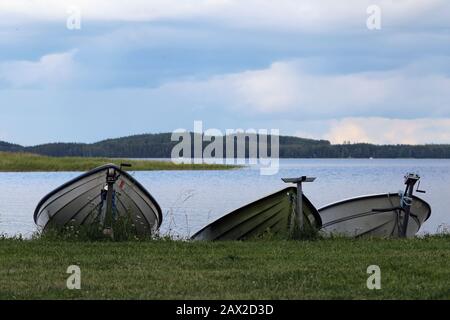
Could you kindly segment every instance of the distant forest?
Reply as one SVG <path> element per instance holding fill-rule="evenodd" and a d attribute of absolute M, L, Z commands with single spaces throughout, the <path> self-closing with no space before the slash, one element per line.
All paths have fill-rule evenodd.
<path fill-rule="evenodd" d="M 52 143 L 27 147 L 0 141 L 0 151 L 17 152 L 26 152 L 58 157 L 69 156 L 94 157 L 115 157 L 138 158 L 170 158 L 173 147 L 180 142 L 171 140 L 171 133 L 160 133 L 158 134 L 145 134 L 106 140 L 90 144 L 80 143 Z M 280 158 L 450 158 L 450 145 L 431 144 L 427 145 L 376 145 L 365 143 L 332 144 L 325 140 L 316 140 L 285 136 L 279 136 L 279 142 L 280 146 L 279 153 Z M 204 142 L 204 147 L 211 142 Z M 245 154 L 248 155 L 248 146 Z"/>

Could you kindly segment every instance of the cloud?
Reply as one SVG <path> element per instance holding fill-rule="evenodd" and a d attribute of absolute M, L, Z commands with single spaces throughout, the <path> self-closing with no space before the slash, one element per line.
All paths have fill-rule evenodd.
<path fill-rule="evenodd" d="M 197 0 L 193 1 L 167 0 L 78 0 L 1 0 L 0 9 L 0 94 L 9 107 L 2 111 L 3 122 L 9 121 L 7 132 L 15 137 L 20 133 L 26 143 L 39 130 L 41 143 L 53 139 L 54 129 L 75 142 L 82 133 L 84 140 L 149 131 L 169 131 L 177 127 L 190 127 L 194 119 L 201 119 L 215 127 L 247 127 L 280 128 L 285 135 L 299 132 L 307 136 L 334 140 L 407 141 L 422 136 L 444 142 L 447 138 L 444 121 L 436 132 L 424 125 L 439 119 L 450 119 L 450 37 L 447 30 L 450 26 L 450 2 L 446 0 L 349 0 L 344 2 L 333 0 Z M 74 118 L 88 112 L 97 112 L 90 122 L 105 115 L 99 106 L 107 106 L 123 116 L 124 105 L 130 113 L 129 123 L 134 125 L 104 130 L 82 118 L 85 129 L 80 129 L 79 125 L 69 128 Z M 58 123 L 61 127 L 47 126 L 47 133 L 34 126 L 30 119 L 28 132 L 19 133 L 15 122 L 23 114 L 28 114 L 34 107 L 41 123 Z M 379 4 L 382 10 L 382 31 L 366 30 L 366 9 L 369 4 Z M 77 31 L 66 30 L 67 9 L 75 4 L 81 8 L 82 29 Z M 365 125 L 372 121 L 388 128 L 391 136 Z M 396 127 L 403 127 L 403 135 L 397 135 Z M 75 46 L 79 51 L 67 51 Z"/>
<path fill-rule="evenodd" d="M 325 74 L 305 67 L 310 61 L 301 59 L 275 62 L 266 68 L 212 76 L 205 79 L 186 79 L 171 81 L 156 87 L 116 88 L 97 90 L 87 90 L 83 88 L 68 90 L 54 90 L 53 85 L 60 85 L 80 72 L 69 72 L 74 69 L 73 52 L 47 55 L 36 61 L 16 61 L 0 65 L 0 79 L 14 88 L 0 91 L 3 101 L 7 101 L 11 107 L 1 113 L 4 119 L 17 119 L 17 114 L 28 113 L 33 109 L 39 110 L 39 126 L 49 121 L 61 124 L 64 135 L 75 141 L 80 141 L 80 126 L 70 129 L 67 124 L 88 112 L 94 115 L 90 118 L 95 122 L 105 112 L 98 106 L 107 106 L 111 116 L 123 114 L 124 105 L 130 118 L 126 121 L 134 125 L 110 131 L 94 132 L 95 124 L 84 119 L 79 119 L 85 126 L 82 140 L 91 141 L 95 139 L 143 132 L 170 131 L 177 127 L 190 127 L 195 119 L 203 120 L 208 126 L 220 128 L 246 127 L 265 128 L 279 128 L 283 134 L 295 134 L 306 137 L 328 139 L 337 144 L 345 141 L 383 143 L 450 143 L 450 111 L 450 80 L 448 76 L 439 73 L 439 68 L 429 67 L 423 62 L 392 70 L 375 72 L 357 72 L 341 74 Z M 38 142 L 44 142 L 50 139 L 42 137 Z M 14 128 L 8 127 L 8 132 L 15 132 Z M 438 67 L 446 59 L 437 61 Z"/>
<path fill-rule="evenodd" d="M 177 95 L 183 101 L 185 106 L 208 105 L 212 108 L 218 107 L 225 108 L 249 117 L 273 117 L 302 120 L 312 120 L 370 116 L 408 118 L 450 116 L 450 76 L 418 69 L 413 66 L 385 71 L 342 74 L 319 74 L 304 71 L 302 60 L 277 62 L 265 69 L 215 76 L 205 80 L 187 80 L 168 83 L 153 90 L 153 94 Z"/>
<path fill-rule="evenodd" d="M 446 143 L 450 143 L 450 118 L 438 119 L 392 119 L 384 118 L 369 117 L 365 118 L 348 118 L 337 120 L 329 121 L 327 125 L 329 131 L 322 136 L 334 143 L 343 143 L 344 141 L 359 142 L 368 142 L 378 144 L 417 144 Z"/>
<path fill-rule="evenodd" d="M 242 73 L 229 76 L 224 78 L 225 82 L 231 82 L 232 93 L 235 97 L 235 103 L 240 107 L 242 103 L 251 110 L 266 113 L 288 111 L 294 107 L 302 97 L 302 93 L 298 89 L 302 86 L 301 79 L 298 74 L 290 67 L 288 63 L 274 63 L 269 68 L 264 70 L 248 71 Z"/>
<path fill-rule="evenodd" d="M 75 69 L 74 56 L 77 50 L 72 50 L 72 51 L 61 53 L 48 54 L 43 56 L 37 61 L 9 61 L 0 63 L 0 83 L 4 83 L 9 86 L 15 88 L 39 87 L 52 86 L 50 87 L 60 86 L 72 78 Z"/>
<path fill-rule="evenodd" d="M 84 19 L 92 20 L 127 21 L 200 20 L 223 24 L 232 27 L 262 28 L 312 31 L 329 30 L 358 27 L 364 30 L 367 17 L 366 9 L 369 5 L 378 4 L 381 8 L 386 26 L 396 26 L 400 25 L 412 27 L 425 24 L 430 25 L 450 25 L 447 18 L 450 8 L 447 0 L 430 0 L 426 1 L 418 0 L 397 1 L 385 0 L 348 0 L 344 2 L 332 0 L 281 0 L 277 1 L 267 0 L 188 0 L 184 1 L 174 0 L 134 0 L 125 2 L 120 0 L 80 0 L 75 3 L 82 11 Z M 74 5 L 74 1 L 68 0 L 3 0 L 0 4 L 1 17 L 3 22 L 29 19 L 49 21 L 65 20 L 67 16 L 67 8 Z"/>
<path fill-rule="evenodd" d="M 305 72 L 299 62 L 275 62 L 268 69 L 253 71 L 249 71 L 228 77 L 227 80 L 233 82 L 235 102 L 239 108 L 244 104 L 248 109 L 254 112 L 273 113 L 287 112 L 294 113 L 294 117 L 320 117 L 344 112 L 350 108 L 366 108 L 377 101 L 385 99 L 387 92 L 383 79 L 379 79 L 375 76 L 361 74 L 339 75 L 316 75 Z"/>

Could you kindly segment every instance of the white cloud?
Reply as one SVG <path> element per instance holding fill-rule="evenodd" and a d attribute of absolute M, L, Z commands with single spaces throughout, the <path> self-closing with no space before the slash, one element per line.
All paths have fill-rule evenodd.
<path fill-rule="evenodd" d="M 331 75 L 306 72 L 302 66 L 302 61 L 275 62 L 266 69 L 216 76 L 206 80 L 187 80 L 165 84 L 153 91 L 156 95 L 178 96 L 187 105 L 208 105 L 212 108 L 217 107 L 225 107 L 246 116 L 270 116 L 301 120 L 332 119 L 359 116 L 386 116 L 406 118 L 450 116 L 450 77 L 434 72 L 429 73 L 425 70 L 417 70 L 414 66 L 388 71 Z"/>
<path fill-rule="evenodd" d="M 347 118 L 339 120 L 335 120 L 327 122 L 328 131 L 322 137 L 329 140 L 333 143 L 343 143 L 344 141 L 359 142 L 367 142 L 379 144 L 418 144 L 441 143 L 450 143 L 450 118 L 438 119 L 429 119 L 425 118 L 417 119 L 395 119 L 367 117 L 368 118 Z"/>
<path fill-rule="evenodd" d="M 306 73 L 298 62 L 278 62 L 273 64 L 266 70 L 249 71 L 228 77 L 228 81 L 233 81 L 236 104 L 240 105 L 244 104 L 249 109 L 254 112 L 274 113 L 285 112 L 297 112 L 297 119 L 301 114 L 306 117 L 326 116 L 336 112 L 342 112 L 350 108 L 366 108 L 378 101 L 385 99 L 387 92 L 385 84 L 386 77 L 377 80 L 378 75 L 353 74 L 347 75 L 317 75 Z"/>
<path fill-rule="evenodd" d="M 43 56 L 37 61 L 9 61 L 0 63 L 0 82 L 4 82 L 9 86 L 16 88 L 30 87 L 59 86 L 68 80 L 70 80 L 73 75 L 75 66 L 73 58 L 76 51 L 72 50 L 71 52 L 48 54 Z"/>
<path fill-rule="evenodd" d="M 308 73 L 303 70 L 304 61 L 276 62 L 266 69 L 216 76 L 206 80 L 188 80 L 169 83 L 149 91 L 152 100 L 164 101 L 168 104 L 181 104 L 185 108 L 193 110 L 200 107 L 204 110 L 227 110 L 242 120 L 265 121 L 274 124 L 278 121 L 286 121 L 291 122 L 285 128 L 294 128 L 299 136 L 326 139 L 338 144 L 346 141 L 385 144 L 403 143 L 408 144 L 441 143 L 450 143 L 450 77 L 438 73 L 434 68 L 423 68 L 422 62 L 404 68 L 388 71 L 334 75 Z"/>
<path fill-rule="evenodd" d="M 218 22 L 234 27 L 239 27 L 306 30 L 332 30 L 351 27 L 358 27 L 365 28 L 365 23 L 367 16 L 366 9 L 369 5 L 376 4 L 381 7 L 385 26 L 402 25 L 412 27 L 419 24 L 449 25 L 448 16 L 450 12 L 450 6 L 446 0 L 407 0 L 403 1 L 381 0 L 348 0 L 344 2 L 333 0 L 306 0 L 302 1 L 292 0 L 182 0 L 132 0 L 128 1 L 116 0 L 77 0 L 3 0 L 0 4 L 0 17 L 2 22 L 22 20 L 57 20 L 64 21 L 67 17 L 67 8 L 76 4 L 81 8 L 83 18 L 94 20 L 139 21 L 174 20 L 202 20 Z"/>
<path fill-rule="evenodd" d="M 238 105 L 245 105 L 251 110 L 266 113 L 288 111 L 294 107 L 303 96 L 302 92 L 299 92 L 299 88 L 302 86 L 300 76 L 286 63 L 274 63 L 269 69 L 243 72 L 244 73 L 237 74 L 224 78 L 224 81 L 228 81 L 232 83 L 230 86 L 236 99 L 235 103 Z"/>

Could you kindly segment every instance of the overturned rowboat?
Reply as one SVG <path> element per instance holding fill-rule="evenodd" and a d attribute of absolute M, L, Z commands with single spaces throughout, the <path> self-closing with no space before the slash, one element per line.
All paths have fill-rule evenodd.
<path fill-rule="evenodd" d="M 122 169 L 123 164 L 119 167 L 113 164 L 108 164 L 92 170 L 68 182 L 46 195 L 38 204 L 34 213 L 34 220 L 36 224 L 45 230 L 51 226 L 60 228 L 68 225 L 81 226 L 98 222 L 106 229 L 110 228 L 113 222 L 120 217 L 126 217 L 130 219 L 137 234 L 142 235 L 151 234 L 157 230 L 162 222 L 162 214 L 159 205 L 145 188 L 129 174 Z"/>
<path fill-rule="evenodd" d="M 258 238 L 268 234 L 274 237 L 287 239 L 297 237 L 299 232 L 306 234 L 319 229 L 321 225 L 321 220 L 317 210 L 305 195 L 301 192 L 299 197 L 297 188 L 293 187 L 289 187 L 284 189 L 242 207 L 229 213 L 208 225 L 196 233 L 190 238 L 193 240 L 245 240 Z M 302 209 L 300 214 L 296 209 L 299 202 Z M 298 226 L 298 220 L 303 224 Z"/>
<path fill-rule="evenodd" d="M 417 174 L 409 174 L 405 176 L 406 187 L 405 192 L 380 194 L 375 195 L 363 196 L 345 200 L 328 205 L 319 209 L 319 212 L 323 223 L 321 231 L 326 235 L 338 235 L 356 237 L 368 236 L 371 237 L 414 237 L 424 223 L 431 216 L 431 207 L 427 202 L 413 195 L 414 187 L 416 183 L 421 179 Z M 421 189 L 416 191 L 424 193 Z"/>

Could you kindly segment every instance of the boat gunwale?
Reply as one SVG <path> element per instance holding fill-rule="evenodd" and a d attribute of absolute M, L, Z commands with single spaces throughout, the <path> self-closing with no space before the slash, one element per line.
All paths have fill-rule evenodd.
<path fill-rule="evenodd" d="M 39 216 L 42 205 L 47 201 L 54 195 L 62 190 L 75 183 L 89 176 L 105 170 L 111 168 L 112 168 L 118 171 L 120 175 L 124 175 L 128 179 L 145 194 L 144 195 L 148 197 L 155 206 L 157 210 L 156 215 L 157 213 L 158 219 L 158 224 L 157 228 L 159 228 L 161 224 L 163 219 L 162 212 L 161 208 L 155 199 L 142 184 L 133 177 L 127 172 L 121 169 L 117 165 L 110 163 L 98 167 L 84 173 L 72 179 L 58 187 L 50 192 L 40 200 L 34 212 L 33 218 L 35 223 L 37 223 L 38 216 Z"/>
<path fill-rule="evenodd" d="M 321 211 L 337 206 L 343 204 L 357 200 L 363 200 L 373 198 L 388 196 L 397 196 L 401 197 L 402 196 L 398 193 L 393 192 L 389 193 L 385 193 L 373 194 L 365 195 L 349 198 L 331 203 L 324 206 L 318 209 L 319 214 L 321 214 Z M 415 195 L 413 195 L 413 199 L 415 200 L 419 200 L 427 206 L 428 210 L 428 214 L 424 221 L 424 222 L 428 220 L 431 215 L 432 211 L 431 205 L 426 201 L 419 197 Z"/>

